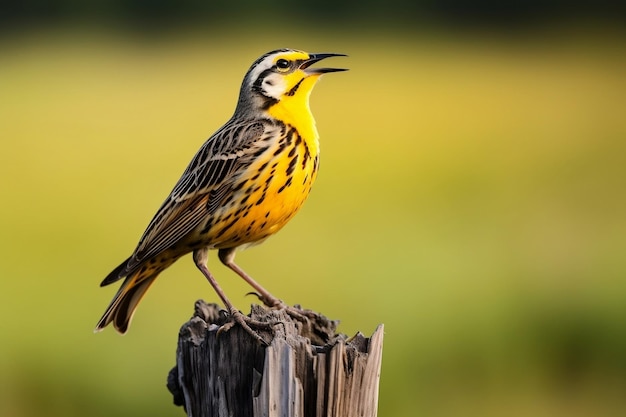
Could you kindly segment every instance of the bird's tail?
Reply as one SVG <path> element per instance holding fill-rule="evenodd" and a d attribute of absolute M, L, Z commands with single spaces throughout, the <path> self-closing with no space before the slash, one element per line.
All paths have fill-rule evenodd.
<path fill-rule="evenodd" d="M 127 330 L 138 304 L 150 286 L 154 281 L 160 271 L 149 271 L 152 272 L 148 274 L 139 272 L 139 271 L 127 277 L 103 315 L 97 324 L 95 330 L 96 332 L 100 331 L 110 323 L 112 322 L 114 327 L 119 333 L 124 334 Z"/>

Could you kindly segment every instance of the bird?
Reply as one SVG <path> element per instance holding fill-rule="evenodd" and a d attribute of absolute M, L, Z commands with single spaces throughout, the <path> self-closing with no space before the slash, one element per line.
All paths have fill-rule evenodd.
<path fill-rule="evenodd" d="M 325 74 L 347 70 L 343 68 L 311 67 L 316 63 L 327 58 L 345 56 L 337 53 L 309 53 L 294 49 L 278 49 L 264 54 L 253 63 L 244 77 L 233 116 L 201 146 L 170 193 L 151 220 L 132 254 L 100 282 L 101 287 L 125 279 L 94 329 L 100 331 L 110 324 L 121 334 L 126 333 L 138 304 L 158 275 L 184 255 L 192 253 L 195 264 L 209 282 L 225 306 L 233 325 L 239 324 L 250 334 L 261 340 L 252 327 L 263 325 L 238 311 L 230 301 L 207 266 L 209 250 L 216 250 L 220 261 L 248 283 L 262 302 L 270 308 L 288 308 L 285 303 L 271 294 L 235 263 L 235 251 L 260 243 L 280 230 L 299 210 L 308 196 L 317 175 L 319 163 L 319 137 L 309 103 L 310 94 L 318 79 Z"/>

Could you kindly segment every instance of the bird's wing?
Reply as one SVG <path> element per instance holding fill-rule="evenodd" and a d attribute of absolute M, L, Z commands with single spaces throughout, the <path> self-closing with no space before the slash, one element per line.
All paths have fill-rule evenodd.
<path fill-rule="evenodd" d="M 203 218 L 219 207 L 220 203 L 237 181 L 239 175 L 262 153 L 269 147 L 278 127 L 264 120 L 253 122 L 229 122 L 204 143 L 193 159 L 172 191 L 149 224 L 133 254 L 120 275 L 125 276 L 134 270 L 144 261 L 160 253 L 174 245 L 199 225 Z"/>

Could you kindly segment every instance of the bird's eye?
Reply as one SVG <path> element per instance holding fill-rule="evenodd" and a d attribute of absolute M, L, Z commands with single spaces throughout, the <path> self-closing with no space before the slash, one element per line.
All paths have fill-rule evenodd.
<path fill-rule="evenodd" d="M 291 65 L 291 64 L 288 60 L 284 59 L 280 59 L 276 62 L 276 66 L 279 71 L 285 71 L 289 69 Z"/>

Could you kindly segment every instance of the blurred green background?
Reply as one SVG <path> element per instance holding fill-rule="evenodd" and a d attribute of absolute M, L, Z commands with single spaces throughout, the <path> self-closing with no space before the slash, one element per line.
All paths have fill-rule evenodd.
<path fill-rule="evenodd" d="M 460 1 L 320 2 L 315 4 L 121 1 L 84 3 L 61 1 L 4 4 L 0 18 L 0 173 L 1 181 L 0 237 L 0 416 L 181 416 L 164 384 L 173 364 L 179 326 L 190 317 L 195 299 L 218 300 L 188 256 L 163 273 L 139 308 L 129 333 L 123 338 L 110 329 L 95 335 L 91 331 L 116 290 L 97 287 L 102 278 L 132 251 L 143 230 L 201 143 L 232 115 L 243 74 L 260 54 L 279 47 L 350 54 L 332 63 L 352 70 L 324 77 L 311 97 L 322 144 L 321 171 L 311 196 L 301 213 L 278 235 L 238 256 L 239 263 L 277 296 L 341 320 L 341 332 L 371 334 L 379 322 L 386 328 L 379 416 L 623 416 L 626 405 L 626 37 L 619 24 L 624 13 L 603 3 L 561 5 L 559 1 L 516 3 L 481 1 L 470 6 Z M 241 280 L 212 257 L 209 264 L 233 302 L 246 312 L 252 300 Z"/>

